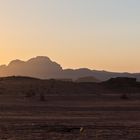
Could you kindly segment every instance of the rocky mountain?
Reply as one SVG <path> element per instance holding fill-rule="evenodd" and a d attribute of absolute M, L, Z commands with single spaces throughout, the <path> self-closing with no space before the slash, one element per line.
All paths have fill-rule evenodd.
<path fill-rule="evenodd" d="M 7 66 L 0 66 L 0 76 L 14 76 L 12 75 L 19 76 L 27 76 L 39 78 L 44 79 L 49 78 L 53 78 L 57 77 L 62 70 L 62 67 L 58 64 L 57 63 L 52 61 L 47 57 L 37 56 L 39 57 L 32 58 L 25 62 L 25 61 L 18 60 L 14 60 L 10 62 Z"/>
<path fill-rule="evenodd" d="M 57 63 L 53 61 L 49 58 L 45 56 L 37 56 L 37 57 L 29 59 L 28 61 L 15 60 L 11 61 L 8 65 L 1 65 L 0 68 L 0 77 L 9 76 L 26 76 L 38 78 L 43 79 L 48 79 L 52 78 L 57 79 L 71 79 L 76 80 L 81 77 L 92 77 L 100 81 L 104 81 L 110 79 L 110 78 L 121 77 L 127 77 L 138 78 L 136 79 L 140 81 L 140 74 L 138 73 L 122 73 L 102 71 L 95 70 L 91 70 L 86 68 L 74 69 L 63 69 L 60 64 Z"/>

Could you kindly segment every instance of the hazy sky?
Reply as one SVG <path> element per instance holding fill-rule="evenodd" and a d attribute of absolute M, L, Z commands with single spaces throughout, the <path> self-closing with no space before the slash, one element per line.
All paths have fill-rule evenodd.
<path fill-rule="evenodd" d="M 119 71 L 140 72 L 140 0 L 1 0 L 0 3 L 0 64 L 7 64 L 11 60 L 18 58 L 24 60 L 35 56 L 42 55 L 49 56 L 53 60 L 57 61 L 65 68 L 72 68 L 87 67 L 92 69 L 96 69 L 114 71 Z"/>

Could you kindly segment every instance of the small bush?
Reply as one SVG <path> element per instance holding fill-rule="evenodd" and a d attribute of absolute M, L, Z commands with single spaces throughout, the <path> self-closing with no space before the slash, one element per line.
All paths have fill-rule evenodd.
<path fill-rule="evenodd" d="M 43 101 L 41 102 L 46 101 L 44 94 L 40 94 L 40 101 Z"/>
<path fill-rule="evenodd" d="M 128 100 L 129 98 L 126 94 L 122 94 L 120 98 L 124 100 Z"/>
<path fill-rule="evenodd" d="M 27 90 L 25 97 L 29 98 L 28 97 L 30 98 L 35 96 L 36 94 L 34 90 L 29 90 L 28 92 Z"/>

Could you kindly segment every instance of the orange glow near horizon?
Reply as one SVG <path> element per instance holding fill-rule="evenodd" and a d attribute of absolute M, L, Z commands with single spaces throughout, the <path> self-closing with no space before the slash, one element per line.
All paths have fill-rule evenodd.
<path fill-rule="evenodd" d="M 106 2 L 102 0 L 99 2 L 98 0 L 87 2 L 78 0 L 76 1 L 72 0 L 68 2 L 64 1 L 64 0 L 57 2 L 53 0 L 39 0 L 41 1 L 33 0 L 24 1 L 20 0 L 13 0 L 12 2 L 8 0 L 0 2 L 0 7 L 1 11 L 0 16 L 1 21 L 0 24 L 0 64 L 8 64 L 12 60 L 16 59 L 27 60 L 33 57 L 38 56 L 46 56 L 62 65 L 63 68 L 79 68 L 84 67 L 92 69 L 101 70 L 105 70 L 119 72 L 140 72 L 140 59 L 139 55 L 140 49 L 140 27 L 138 23 L 140 22 L 140 18 L 136 13 L 140 13 L 139 6 L 140 2 L 120 2 L 110 1 Z M 121 5 L 125 5 L 122 8 Z"/>

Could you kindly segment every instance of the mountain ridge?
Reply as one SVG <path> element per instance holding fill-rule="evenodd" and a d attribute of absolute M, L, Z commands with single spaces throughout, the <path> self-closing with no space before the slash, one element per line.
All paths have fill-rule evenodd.
<path fill-rule="evenodd" d="M 87 68 L 71 69 L 63 69 L 61 65 L 56 62 L 51 60 L 49 57 L 45 56 L 36 56 L 38 57 L 34 57 L 26 61 L 18 60 L 20 59 L 13 60 L 7 65 L 1 65 L 0 68 L 0 77 L 9 76 L 26 76 L 38 78 L 43 79 L 48 79 L 52 78 L 57 79 L 70 79 L 75 80 L 82 77 L 90 77 L 88 76 L 94 77 L 94 78 L 99 80 L 100 81 L 105 81 L 111 78 L 120 77 L 128 77 L 137 78 L 138 81 L 140 81 L 140 73 L 134 73 L 122 72 L 124 73 L 118 72 L 110 72 L 106 71 L 92 70 Z"/>

